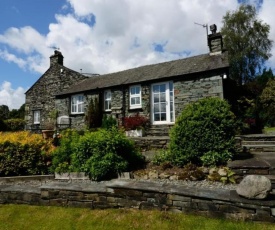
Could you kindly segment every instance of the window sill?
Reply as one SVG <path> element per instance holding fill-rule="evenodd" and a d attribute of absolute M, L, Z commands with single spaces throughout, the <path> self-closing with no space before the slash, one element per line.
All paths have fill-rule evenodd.
<path fill-rule="evenodd" d="M 70 114 L 71 116 L 84 115 L 84 112 L 80 112 L 82 113 L 72 113 Z"/>
<path fill-rule="evenodd" d="M 130 107 L 129 110 L 142 109 L 142 106 L 136 106 L 134 107 Z"/>

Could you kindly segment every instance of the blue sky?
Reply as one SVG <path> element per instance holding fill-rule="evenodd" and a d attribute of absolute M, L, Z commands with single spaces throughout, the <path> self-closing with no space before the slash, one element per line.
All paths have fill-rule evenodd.
<path fill-rule="evenodd" d="M 275 1 L 271 0 L 224 0 L 220 1 L 214 0 L 168 0 L 150 0 L 142 1 L 120 0 L 13 0 L 0 0 L 0 104 L 7 104 L 10 109 L 19 107 L 25 102 L 24 93 L 49 67 L 49 56 L 53 54 L 53 47 L 59 47 L 64 57 L 64 65 L 77 71 L 102 74 L 139 66 L 182 58 L 208 52 L 205 29 L 193 23 L 195 22 L 210 25 L 215 23 L 220 29 L 223 15 L 229 10 L 236 10 L 239 4 L 244 1 L 256 4 L 259 8 L 259 18 L 271 25 L 271 38 L 275 36 L 273 28 Z M 275 66 L 275 59 L 270 58 L 270 66 Z"/>

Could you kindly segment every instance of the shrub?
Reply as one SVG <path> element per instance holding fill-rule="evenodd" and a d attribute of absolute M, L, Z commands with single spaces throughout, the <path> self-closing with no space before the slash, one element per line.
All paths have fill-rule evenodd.
<path fill-rule="evenodd" d="M 71 161 L 71 157 L 74 151 L 75 147 L 76 143 L 77 144 L 80 137 L 80 134 L 75 130 L 70 129 L 66 129 L 60 134 L 59 135 L 59 141 L 58 146 L 53 153 L 52 164 L 52 171 L 58 172 L 69 172 L 74 170 L 72 170 Z"/>
<path fill-rule="evenodd" d="M 102 115 L 99 104 L 98 99 L 96 96 L 95 98 L 91 98 L 89 103 L 88 105 L 87 112 L 85 116 L 85 121 L 88 129 L 97 128 L 99 128 L 101 125 L 102 121 Z"/>
<path fill-rule="evenodd" d="M 171 162 L 171 160 L 172 160 L 170 155 L 168 151 L 166 150 L 161 150 L 155 154 L 152 160 L 152 163 L 155 165 L 161 165 L 165 163 Z"/>
<path fill-rule="evenodd" d="M 0 131 L 7 131 L 8 128 L 5 122 L 0 118 Z"/>
<path fill-rule="evenodd" d="M 173 163 L 174 165 L 182 166 L 190 162 L 197 164 L 222 164 L 227 162 L 233 155 L 235 143 L 234 139 L 235 129 L 234 114 L 230 111 L 230 107 L 227 102 L 218 98 L 204 98 L 194 103 L 188 104 L 179 117 L 178 116 L 175 126 L 171 129 L 169 149 Z"/>
<path fill-rule="evenodd" d="M 23 131 L 24 129 L 25 123 L 24 119 L 16 118 L 12 119 L 9 119 L 4 121 L 7 127 L 7 130 L 12 131 Z"/>
<path fill-rule="evenodd" d="M 113 127 L 117 127 L 118 123 L 117 125 L 117 120 L 110 115 L 109 116 L 105 114 L 103 115 L 102 124 L 102 128 L 107 129 L 111 129 Z"/>
<path fill-rule="evenodd" d="M 140 116 L 138 112 L 137 114 L 133 116 L 125 117 L 123 119 L 123 125 L 125 129 L 125 130 L 129 130 L 142 129 L 147 127 L 149 122 L 148 118 L 144 117 L 145 116 Z"/>
<path fill-rule="evenodd" d="M 47 174 L 51 161 L 51 153 L 54 148 L 49 141 L 44 140 L 41 135 L 36 134 L 32 134 L 26 131 L 21 132 L 7 133 L 0 133 L 0 176 L 9 176 L 30 175 Z"/>
<path fill-rule="evenodd" d="M 86 132 L 81 136 L 73 134 L 71 137 L 66 137 L 67 140 L 63 140 L 64 136 L 62 136 L 61 144 L 54 154 L 53 164 L 55 171 L 64 172 L 68 171 L 85 172 L 94 180 L 101 180 L 110 178 L 123 171 L 135 169 L 143 163 L 143 159 L 140 153 L 134 148 L 134 142 L 126 138 L 124 134 L 116 128 L 114 127 L 108 130 L 102 129 L 95 132 Z"/>

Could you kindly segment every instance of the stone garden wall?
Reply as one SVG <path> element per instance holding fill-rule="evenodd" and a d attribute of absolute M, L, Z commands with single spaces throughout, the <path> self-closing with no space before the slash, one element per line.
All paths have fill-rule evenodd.
<path fill-rule="evenodd" d="M 107 183 L 71 183 L 63 182 L 47 183 L 39 187 L 12 185 L 0 185 L 0 204 L 7 204 L 13 203 L 20 204 L 72 207 L 81 207 L 93 209 L 122 208 L 130 208 L 144 210 L 150 210 L 169 211 L 179 213 L 189 213 L 207 216 L 246 221 L 252 221 L 275 222 L 275 197 L 271 195 L 267 199 L 262 201 L 245 199 L 238 196 L 235 190 L 215 189 L 211 189 L 192 187 L 163 183 L 123 180 L 115 180 Z"/>

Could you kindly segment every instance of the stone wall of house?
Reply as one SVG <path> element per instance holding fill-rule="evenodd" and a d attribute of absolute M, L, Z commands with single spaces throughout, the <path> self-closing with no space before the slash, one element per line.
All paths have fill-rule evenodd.
<path fill-rule="evenodd" d="M 55 105 L 56 108 L 59 116 L 66 116 L 70 117 L 71 123 L 71 127 L 79 130 L 83 129 L 86 127 L 85 120 L 85 116 L 87 112 L 87 109 L 92 98 L 93 98 L 94 101 L 96 97 L 99 101 L 99 97 L 98 93 L 94 92 L 95 93 L 84 94 L 84 111 L 86 111 L 82 114 L 71 114 L 71 101 L 70 96 L 64 96 L 56 98 Z"/>
<path fill-rule="evenodd" d="M 45 184 L 40 187 L 0 185 L 0 204 L 6 204 L 13 203 L 20 204 L 41 205 L 71 207 L 79 207 L 93 209 L 122 208 L 127 208 L 143 210 L 151 210 L 168 211 L 178 213 L 191 213 L 196 215 L 200 215 L 245 221 L 250 221 L 275 222 L 275 201 L 270 197 L 264 200 L 249 200 L 238 196 L 235 190 L 216 189 L 192 187 L 163 183 L 137 181 L 123 180 L 116 180 L 108 183 L 80 183 L 76 184 L 72 183 L 53 183 Z"/>
<path fill-rule="evenodd" d="M 58 101 L 56 106 L 55 95 L 68 88 L 72 85 L 86 78 L 86 77 L 77 72 L 71 70 L 57 63 L 52 63 L 51 66 L 34 85 L 30 89 L 26 94 L 25 116 L 25 120 L 28 128 L 33 125 L 33 111 L 40 110 L 40 128 L 42 128 L 49 119 L 49 114 L 59 108 L 60 103 Z M 68 105 L 68 101 L 65 101 L 64 105 Z"/>
<path fill-rule="evenodd" d="M 181 113 L 185 106 L 191 102 L 193 102 L 205 97 L 216 97 L 223 98 L 223 80 L 221 76 L 219 75 L 215 75 L 217 76 L 198 76 L 197 78 L 188 80 L 178 80 L 174 81 L 174 97 L 175 111 L 175 115 L 176 117 Z"/>
<path fill-rule="evenodd" d="M 196 77 L 192 76 L 192 78 L 188 79 L 174 79 L 174 96 L 175 112 L 176 118 L 188 103 L 199 100 L 200 98 L 207 97 L 218 97 L 223 98 L 223 78 L 218 74 L 214 76 L 204 75 L 206 76 L 199 75 Z M 150 121 L 151 91 L 151 83 L 141 83 L 142 103 L 142 108 L 138 109 L 130 109 L 129 102 L 129 86 L 122 86 L 111 88 L 112 96 L 112 100 L 111 104 L 112 110 L 111 112 L 106 112 L 102 110 L 103 114 L 107 114 L 112 116 L 118 120 L 120 125 L 124 116 L 132 116 L 138 113 L 142 116 L 147 117 Z M 59 110 L 63 110 L 59 113 L 70 116 L 72 121 L 72 127 L 80 129 L 85 127 L 84 120 L 85 116 L 83 114 L 77 115 L 70 115 L 70 100 L 65 98 L 63 99 L 57 99 L 56 106 Z M 85 108 L 87 108 L 90 98 L 97 94 L 89 92 L 85 94 Z M 104 91 L 102 90 L 100 100 L 101 100 L 102 108 L 103 110 L 104 103 L 104 99 L 103 95 Z"/>

